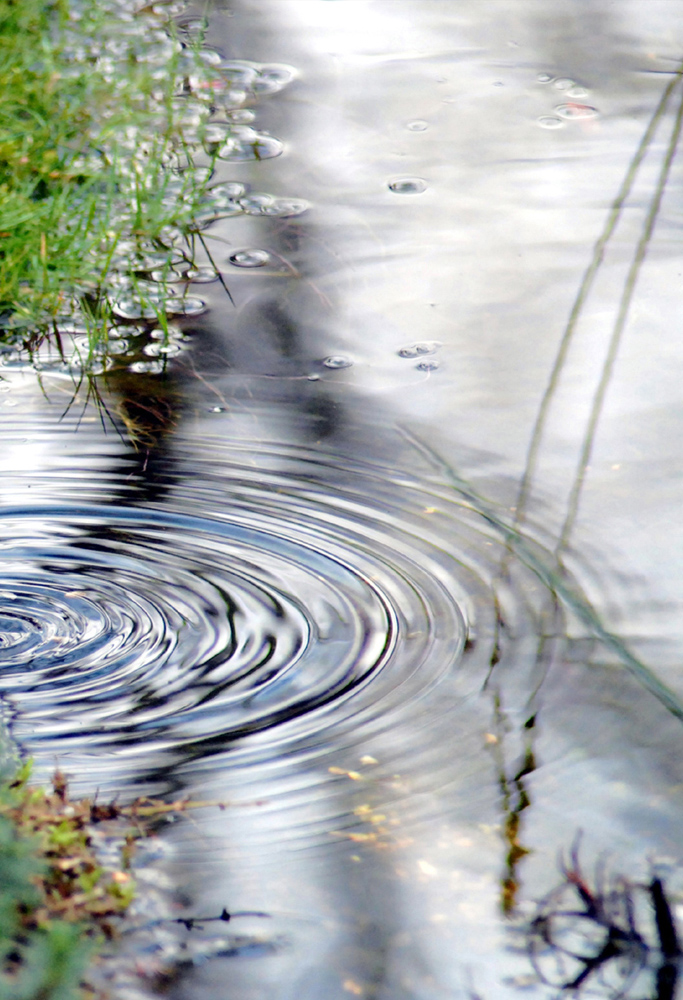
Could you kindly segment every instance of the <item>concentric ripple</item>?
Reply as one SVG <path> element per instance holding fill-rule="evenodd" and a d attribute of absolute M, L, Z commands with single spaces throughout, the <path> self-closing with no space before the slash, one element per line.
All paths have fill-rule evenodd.
<path fill-rule="evenodd" d="M 26 745 L 54 746 L 56 751 L 143 753 L 207 741 L 234 742 L 255 733 L 319 735 L 331 726 L 374 718 L 390 726 L 393 705 L 407 711 L 446 677 L 488 664 L 492 648 L 494 605 L 489 592 L 496 558 L 486 567 L 488 531 L 463 504 L 448 508 L 423 485 L 390 475 L 390 470 L 288 446 L 250 450 L 248 445 L 213 448 L 205 463 L 192 454 L 193 477 L 177 477 L 162 500 L 139 507 L 93 503 L 0 508 L 0 653 L 2 696 L 16 737 Z"/>

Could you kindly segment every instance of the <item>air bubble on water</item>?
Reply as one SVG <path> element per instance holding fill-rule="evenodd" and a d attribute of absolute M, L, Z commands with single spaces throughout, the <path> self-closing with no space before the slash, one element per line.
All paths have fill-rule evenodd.
<path fill-rule="evenodd" d="M 240 85 L 246 89 L 250 89 L 258 74 L 258 67 L 254 64 L 240 60 L 231 60 L 222 62 L 221 73 L 225 80 L 234 85 Z"/>
<path fill-rule="evenodd" d="M 228 141 L 231 135 L 231 128 L 229 123 L 212 122 L 205 125 L 201 132 L 202 139 L 208 145 L 213 145 Z"/>
<path fill-rule="evenodd" d="M 173 268 L 166 269 L 152 271 L 150 275 L 152 280 L 161 284 L 166 283 L 176 283 L 184 280 L 184 272 Z"/>
<path fill-rule="evenodd" d="M 553 79 L 553 75 L 546 73 L 539 73 L 537 76 L 537 82 L 542 83 L 550 83 Z"/>
<path fill-rule="evenodd" d="M 271 216 L 283 218 L 288 217 L 293 217 L 303 213 L 310 207 L 310 203 L 302 199 L 274 198 L 270 204 L 264 206 L 261 214 Z"/>
<path fill-rule="evenodd" d="M 585 99 L 588 95 L 588 91 L 583 87 L 579 85 L 571 88 L 567 91 L 567 96 L 576 99 Z"/>
<path fill-rule="evenodd" d="M 211 198 L 212 202 L 217 204 L 228 203 L 232 204 L 236 200 L 242 198 L 246 193 L 246 186 L 239 182 L 227 182 L 215 185 L 206 190 L 206 194 Z"/>
<path fill-rule="evenodd" d="M 407 123 L 406 128 L 411 131 L 416 132 L 421 132 L 427 130 L 430 124 L 426 121 L 417 119 L 419 120 L 414 120 Z"/>
<path fill-rule="evenodd" d="M 182 259 L 177 256 L 173 251 L 142 253 L 131 262 L 135 270 L 150 270 L 166 265 L 170 265 L 180 263 Z"/>
<path fill-rule="evenodd" d="M 211 178 L 214 172 L 214 170 L 210 167 L 192 167 L 191 174 L 194 183 L 201 184 L 208 182 Z"/>
<path fill-rule="evenodd" d="M 541 127 L 547 129 L 558 129 L 563 127 L 564 123 L 561 119 L 553 116 L 542 116 L 537 119 L 537 124 Z"/>
<path fill-rule="evenodd" d="M 350 367 L 354 364 L 352 360 L 345 356 L 330 356 L 323 360 L 323 364 L 326 368 L 335 369 L 341 369 Z"/>
<path fill-rule="evenodd" d="M 219 276 L 218 272 L 213 267 L 203 266 L 205 267 L 191 268 L 185 272 L 185 279 L 197 283 L 210 283 L 218 280 Z"/>
<path fill-rule="evenodd" d="M 224 147 L 219 149 L 217 155 L 219 159 L 230 161 L 240 161 L 261 160 L 276 157 L 282 153 L 284 145 L 281 141 L 265 132 L 260 133 L 248 126 L 235 126 L 231 137 Z"/>
<path fill-rule="evenodd" d="M 226 109 L 237 109 L 246 101 L 248 94 L 244 89 L 231 88 L 223 91 L 222 94 L 222 101 Z"/>
<path fill-rule="evenodd" d="M 254 121 L 255 117 L 255 113 L 249 109 L 237 109 L 227 113 L 226 118 L 231 122 L 237 124 L 248 124 Z"/>
<path fill-rule="evenodd" d="M 179 315 L 194 316 L 199 315 L 206 311 L 206 303 L 201 298 L 190 296 L 184 297 L 173 297 L 168 299 L 165 304 L 166 310 L 170 313 Z"/>
<path fill-rule="evenodd" d="M 246 214 L 255 215 L 263 214 L 264 208 L 272 204 L 275 200 L 274 196 L 267 193 L 253 192 L 243 197 L 240 197 L 240 205 Z"/>
<path fill-rule="evenodd" d="M 128 353 L 130 349 L 127 341 L 122 339 L 116 339 L 112 340 L 110 339 L 107 344 L 106 350 L 108 354 L 115 355 L 120 355 Z"/>
<path fill-rule="evenodd" d="M 217 413 L 223 413 L 228 411 L 228 407 L 218 406 L 214 406 L 210 408 L 208 412 Z"/>
<path fill-rule="evenodd" d="M 208 114 L 210 110 L 200 107 L 186 95 L 174 98 L 172 104 L 174 117 L 177 123 L 188 126 L 198 126 Z"/>
<path fill-rule="evenodd" d="M 271 260 L 271 256 L 266 250 L 260 249 L 244 249 L 235 252 L 228 258 L 230 263 L 237 267 L 246 268 L 257 268 L 265 265 Z"/>
<path fill-rule="evenodd" d="M 569 120 L 580 120 L 591 119 L 597 117 L 599 112 L 596 108 L 588 105 L 570 103 L 557 106 L 554 110 L 562 119 Z"/>
<path fill-rule="evenodd" d="M 427 359 L 417 363 L 415 367 L 419 370 L 427 372 L 433 371 L 439 368 L 441 363 L 438 359 Z"/>
<path fill-rule="evenodd" d="M 203 47 L 198 50 L 198 56 L 206 65 L 216 66 L 220 65 L 222 61 L 222 57 L 218 51 L 207 47 Z"/>
<path fill-rule="evenodd" d="M 129 319 L 152 318 L 156 316 L 159 310 L 150 303 L 144 304 L 137 300 L 130 298 L 124 298 L 113 301 L 111 306 L 113 314 L 121 318 Z"/>
<path fill-rule="evenodd" d="M 184 20 L 178 24 L 178 30 L 182 33 L 188 35 L 201 35 L 206 29 L 208 25 L 208 20 L 204 17 L 191 17 Z"/>
<path fill-rule="evenodd" d="M 393 181 L 389 182 L 388 186 L 390 191 L 399 194 L 419 194 L 427 191 L 427 183 L 424 179 L 415 177 L 409 177 L 405 178 L 399 178 Z"/>
<path fill-rule="evenodd" d="M 260 66 L 256 76 L 251 85 L 252 92 L 260 94 L 271 94 L 279 91 L 289 84 L 296 74 L 296 71 L 290 66 L 282 64 L 271 64 Z"/>
<path fill-rule="evenodd" d="M 556 78 L 553 83 L 554 88 L 561 91 L 565 91 L 568 90 L 575 85 L 575 80 L 568 78 Z"/>
<path fill-rule="evenodd" d="M 433 341 L 427 342 L 417 342 L 399 349 L 397 353 L 399 357 L 409 359 L 431 354 L 435 352 L 441 344 Z"/>
<path fill-rule="evenodd" d="M 156 374 L 164 372 L 164 365 L 163 361 L 151 361 L 137 361 L 128 366 L 129 370 L 135 373 L 142 374 Z"/>
<path fill-rule="evenodd" d="M 307 376 L 307 380 L 312 381 L 316 381 L 320 380 L 320 376 L 319 373 L 311 373 Z"/>
<path fill-rule="evenodd" d="M 153 15 L 166 17 L 170 19 L 181 13 L 186 8 L 186 4 L 185 0 L 171 0 L 171 2 L 165 2 L 155 3 L 151 8 Z"/>

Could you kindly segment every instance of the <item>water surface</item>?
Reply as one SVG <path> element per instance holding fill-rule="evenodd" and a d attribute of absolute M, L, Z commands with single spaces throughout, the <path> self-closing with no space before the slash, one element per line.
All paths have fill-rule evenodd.
<path fill-rule="evenodd" d="M 276 67 L 274 92 L 252 101 L 258 127 L 284 143 L 281 156 L 225 164 L 219 180 L 250 185 L 252 208 L 206 231 L 235 304 L 215 281 L 196 285 L 209 311 L 183 322 L 188 340 L 163 374 L 113 371 L 98 381 L 99 413 L 85 385 L 15 366 L 0 387 L 2 438 L 0 608 L 4 718 L 45 774 L 57 760 L 79 789 L 183 794 L 233 803 L 177 825 L 171 869 L 191 915 L 235 910 L 269 914 L 234 922 L 244 941 L 179 978 L 177 996 L 421 998 L 554 996 L 533 974 L 522 924 L 561 878 L 557 860 L 582 829 L 581 865 L 592 878 L 598 856 L 637 883 L 661 863 L 671 894 L 679 888 L 681 804 L 681 571 L 680 486 L 678 160 L 672 158 L 681 89 L 673 89 L 609 233 L 610 209 L 683 50 L 683 5 L 675 1 L 574 4 L 345 0 L 245 0 L 213 8 L 208 39 L 223 59 Z M 568 334 L 566 325 L 592 259 L 598 264 Z M 630 996 L 657 996 L 652 976 L 633 985 Z M 273 198 L 290 199 L 290 212 L 273 211 Z M 588 983 L 607 997 L 624 985 L 613 986 Z"/>

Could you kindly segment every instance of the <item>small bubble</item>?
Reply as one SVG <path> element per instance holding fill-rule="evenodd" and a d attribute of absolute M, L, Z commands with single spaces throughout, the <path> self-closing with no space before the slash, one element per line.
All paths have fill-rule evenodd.
<path fill-rule="evenodd" d="M 246 214 L 255 216 L 284 217 L 296 216 L 306 211 L 310 206 L 308 202 L 301 199 L 278 198 L 266 193 L 254 192 L 240 199 L 240 206 Z"/>
<path fill-rule="evenodd" d="M 564 124 L 562 120 L 553 116 L 542 116 L 537 119 L 537 124 L 541 127 L 547 129 L 555 129 L 562 128 Z"/>
<path fill-rule="evenodd" d="M 255 119 L 255 113 L 249 109 L 237 109 L 226 114 L 227 119 L 232 123 L 239 124 L 251 124 Z"/>
<path fill-rule="evenodd" d="M 557 115 L 566 120 L 582 120 L 595 118 L 598 114 L 598 110 L 591 106 L 581 104 L 567 103 L 558 106 L 554 109 Z"/>
<path fill-rule="evenodd" d="M 129 370 L 135 373 L 144 374 L 156 374 L 164 372 L 164 365 L 163 361 L 137 361 L 128 366 Z"/>
<path fill-rule="evenodd" d="M 125 340 L 120 340 L 110 340 L 106 347 L 107 354 L 114 355 L 120 355 L 128 353 L 129 349 L 129 343 Z"/>
<path fill-rule="evenodd" d="M 158 357 L 162 355 L 170 356 L 174 356 L 180 353 L 182 349 L 181 345 L 174 343 L 161 343 L 156 341 L 146 344 L 143 348 L 143 353 L 150 357 Z"/>
<path fill-rule="evenodd" d="M 274 93 L 284 88 L 296 76 L 296 71 L 290 66 L 279 64 L 270 64 L 259 67 L 258 73 L 251 86 L 253 93 Z"/>
<path fill-rule="evenodd" d="M 182 335 L 182 331 L 176 326 L 169 323 L 166 330 L 160 327 L 156 328 L 150 331 L 149 336 L 151 339 L 164 341 L 170 338 L 179 339 Z"/>
<path fill-rule="evenodd" d="M 414 120 L 407 123 L 406 128 L 411 131 L 417 132 L 421 132 L 427 130 L 429 126 L 429 122 L 422 120 Z"/>
<path fill-rule="evenodd" d="M 274 198 L 271 204 L 264 207 L 262 214 L 270 216 L 281 217 L 292 217 L 303 213 L 310 207 L 308 202 L 301 199 Z"/>
<path fill-rule="evenodd" d="M 320 375 L 317 373 L 312 373 L 307 376 L 308 381 L 316 381 L 320 380 Z"/>
<path fill-rule="evenodd" d="M 266 133 L 260 133 L 248 126 L 233 126 L 233 134 L 224 147 L 218 150 L 217 155 L 219 159 L 230 161 L 258 161 L 278 156 L 283 152 L 284 144 L 276 138 Z"/>
<path fill-rule="evenodd" d="M 184 280 L 184 272 L 174 268 L 167 269 L 151 271 L 150 276 L 151 280 L 161 284 L 168 283 L 176 283 Z"/>
<path fill-rule="evenodd" d="M 204 47 L 198 51 L 198 55 L 201 60 L 208 65 L 217 66 L 221 64 L 222 60 L 220 53 L 214 50 Z"/>
<path fill-rule="evenodd" d="M 328 368 L 335 369 L 341 369 L 350 367 L 353 365 L 353 361 L 347 357 L 343 356 L 329 356 L 323 361 L 323 365 Z"/>
<path fill-rule="evenodd" d="M 178 315 L 195 316 L 200 314 L 206 311 L 206 303 L 200 298 L 191 296 L 181 297 L 171 297 L 165 302 L 166 309 L 169 313 L 173 313 Z"/>
<path fill-rule="evenodd" d="M 220 203 L 224 201 L 232 203 L 233 200 L 240 198 L 246 194 L 246 186 L 239 182 L 227 182 L 212 186 L 207 191 L 213 202 Z"/>
<path fill-rule="evenodd" d="M 433 371 L 439 368 L 441 364 L 439 360 L 435 359 L 428 359 L 419 362 L 415 367 L 421 371 L 428 372 Z"/>
<path fill-rule="evenodd" d="M 400 178 L 393 181 L 389 182 L 388 186 L 390 191 L 400 194 L 419 194 L 425 192 L 427 188 L 427 182 L 420 178 L 412 177 L 407 178 Z"/>
<path fill-rule="evenodd" d="M 554 88 L 561 91 L 565 91 L 568 90 L 575 85 L 575 81 L 571 79 L 567 78 L 556 78 L 553 83 Z"/>
<path fill-rule="evenodd" d="M 207 144 L 213 145 L 228 141 L 230 137 L 230 125 L 227 123 L 210 123 L 205 125 L 201 133 L 203 141 Z"/>
<path fill-rule="evenodd" d="M 553 78 L 551 74 L 545 73 L 539 73 L 537 76 L 537 82 L 542 83 L 550 83 Z"/>
<path fill-rule="evenodd" d="M 185 272 L 184 278 L 195 283 L 210 283 L 218 280 L 219 276 L 218 272 L 213 267 L 200 267 L 196 268 L 191 268 Z"/>
<path fill-rule="evenodd" d="M 267 251 L 260 249 L 245 249 L 237 251 L 230 255 L 229 262 L 235 266 L 243 268 L 254 268 L 266 265 L 270 261 L 271 256 Z"/>
<path fill-rule="evenodd" d="M 112 303 L 112 312 L 117 316 L 124 319 L 129 319 L 152 318 L 156 316 L 159 310 L 150 304 L 145 304 L 133 299 L 118 299 Z"/>
<path fill-rule="evenodd" d="M 580 86 L 576 86 L 571 88 L 567 92 L 567 96 L 576 99 L 584 99 L 588 96 L 588 92 L 584 87 Z"/>
<path fill-rule="evenodd" d="M 413 358 L 434 353 L 440 345 L 436 342 L 417 342 L 411 345 L 408 345 L 398 350 L 397 355 L 402 358 Z"/>
<path fill-rule="evenodd" d="M 216 413 L 223 413 L 228 411 L 228 407 L 218 406 L 214 406 L 209 409 L 209 412 Z"/>

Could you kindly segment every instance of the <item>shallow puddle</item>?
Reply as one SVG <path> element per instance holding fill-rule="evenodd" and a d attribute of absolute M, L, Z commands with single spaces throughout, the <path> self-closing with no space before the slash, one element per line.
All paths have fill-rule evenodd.
<path fill-rule="evenodd" d="M 234 119 L 277 142 L 277 154 L 220 164 L 220 198 L 241 207 L 205 231 L 232 303 L 208 263 L 194 276 L 204 315 L 178 314 L 179 331 L 146 359 L 76 387 L 68 374 L 5 363 L 0 390 L 0 642 L 4 720 L 44 775 L 58 762 L 76 791 L 164 794 L 230 802 L 168 828 L 168 871 L 183 894 L 183 916 L 239 912 L 222 936 L 211 922 L 187 930 L 187 942 L 204 941 L 170 989 L 180 998 L 399 998 L 552 996 L 572 982 L 601 996 L 665 997 L 663 943 L 651 916 L 653 872 L 663 876 L 672 906 L 681 890 L 683 691 L 680 348 L 677 331 L 681 282 L 678 140 L 683 7 L 679 0 L 561 5 L 485 0 L 245 0 L 214 4 L 207 39 L 241 86 L 263 65 L 257 97 Z M 587 902 L 548 894 L 561 883 L 594 887 L 600 858 L 610 874 L 631 880 L 610 896 L 609 916 L 590 914 L 567 948 L 598 955 L 609 921 L 640 936 L 589 968 L 563 958 L 548 914 Z"/>

